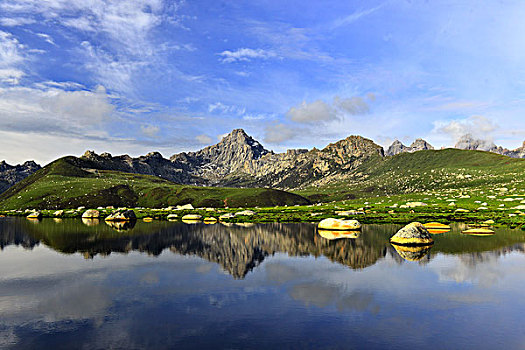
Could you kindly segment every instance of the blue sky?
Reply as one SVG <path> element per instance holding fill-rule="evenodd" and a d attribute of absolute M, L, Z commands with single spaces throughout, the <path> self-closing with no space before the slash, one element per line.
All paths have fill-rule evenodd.
<path fill-rule="evenodd" d="M 270 149 L 282 151 L 288 148 L 319 148 L 350 135 L 359 134 L 387 147 L 396 137 L 406 144 L 421 136 L 437 147 L 453 145 L 457 138 L 468 132 L 510 148 L 519 147 L 525 138 L 525 67 L 525 42 L 522 38 L 525 28 L 525 1 L 485 1 L 481 7 L 477 1 L 366 1 L 191 1 L 133 0 L 110 1 L 94 0 L 0 0 L 0 158 L 16 163 L 30 158 L 45 163 L 65 154 L 77 155 L 88 149 L 138 155 L 157 150 L 167 157 L 176 152 L 199 149 L 215 142 L 234 128 L 243 128 Z"/>

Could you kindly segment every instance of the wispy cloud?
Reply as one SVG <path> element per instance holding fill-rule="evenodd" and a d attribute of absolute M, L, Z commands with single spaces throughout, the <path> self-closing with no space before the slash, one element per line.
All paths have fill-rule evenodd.
<path fill-rule="evenodd" d="M 353 23 L 364 17 L 369 15 L 375 12 L 380 9 L 383 5 L 383 4 L 372 8 L 359 11 L 357 11 L 351 14 L 341 18 L 335 20 L 331 23 L 330 28 L 333 30 Z"/>
<path fill-rule="evenodd" d="M 232 51 L 227 50 L 217 54 L 222 57 L 220 62 L 229 63 L 244 61 L 250 61 L 253 59 L 266 59 L 278 57 L 278 56 L 275 52 L 261 49 L 242 48 Z"/>
<path fill-rule="evenodd" d="M 36 35 L 41 38 L 45 40 L 44 41 L 52 45 L 56 46 L 56 44 L 51 36 L 47 34 L 43 33 L 37 33 Z"/>
<path fill-rule="evenodd" d="M 0 18 L 0 25 L 7 27 L 13 27 L 25 25 L 32 24 L 36 22 L 34 19 L 21 17 L 4 17 Z"/>

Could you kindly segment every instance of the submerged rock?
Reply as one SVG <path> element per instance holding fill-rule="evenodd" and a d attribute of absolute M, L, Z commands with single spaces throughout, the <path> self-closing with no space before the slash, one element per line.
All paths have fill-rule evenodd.
<path fill-rule="evenodd" d="M 417 222 L 412 222 L 401 229 L 393 236 L 390 238 L 390 242 L 395 244 L 404 245 L 428 245 L 433 244 L 433 240 L 430 234 L 423 224 Z"/>
<path fill-rule="evenodd" d="M 318 227 L 319 229 L 330 230 L 358 230 L 361 228 L 361 224 L 356 220 L 345 220 L 333 218 L 327 218 L 318 223 Z"/>

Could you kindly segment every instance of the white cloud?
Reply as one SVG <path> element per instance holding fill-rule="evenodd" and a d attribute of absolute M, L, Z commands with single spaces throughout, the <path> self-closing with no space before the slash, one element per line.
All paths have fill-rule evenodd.
<path fill-rule="evenodd" d="M 160 130 L 160 127 L 153 125 L 141 125 L 140 128 L 142 133 L 151 138 L 155 138 Z"/>
<path fill-rule="evenodd" d="M 294 128 L 290 126 L 281 123 L 279 124 L 275 124 L 269 125 L 265 128 L 265 132 L 264 141 L 273 144 L 279 144 L 291 139 L 292 139 L 297 135 L 298 131 Z"/>
<path fill-rule="evenodd" d="M 11 68 L 23 62 L 24 58 L 22 52 L 24 47 L 11 33 L 0 31 L 0 68 L 6 69 L 7 68 Z"/>
<path fill-rule="evenodd" d="M 321 100 L 317 100 L 310 103 L 304 101 L 298 106 L 290 108 L 286 115 L 291 120 L 295 122 L 304 123 L 329 122 L 330 121 L 341 120 L 346 115 L 360 115 L 369 113 L 370 109 L 364 98 L 358 96 L 347 98 L 342 98 L 338 96 L 335 96 L 331 105 Z"/>
<path fill-rule="evenodd" d="M 222 57 L 220 62 L 229 63 L 244 61 L 250 61 L 253 59 L 263 59 L 274 58 L 278 56 L 275 52 L 261 49 L 240 48 L 234 51 L 227 50 L 217 54 Z"/>
<path fill-rule="evenodd" d="M 321 121 L 330 121 L 338 119 L 338 117 L 333 107 L 321 100 L 317 100 L 307 104 L 305 100 L 299 106 L 290 108 L 286 115 L 290 119 L 295 122 L 304 123 L 313 123 Z"/>
<path fill-rule="evenodd" d="M 212 142 L 212 138 L 207 135 L 203 134 L 199 135 L 198 134 L 195 138 L 199 144 L 211 144 Z"/>
<path fill-rule="evenodd" d="M 24 131 L 31 131 L 44 133 L 67 134 L 74 133 L 87 134 L 92 131 L 101 134 L 98 129 L 111 115 L 114 109 L 104 87 L 100 86 L 91 91 L 84 90 L 68 91 L 52 88 L 16 87 L 0 88 L 0 126 L 1 130 Z"/>
<path fill-rule="evenodd" d="M 18 85 L 20 81 L 21 78 L 25 75 L 21 70 L 15 69 L 0 69 L 0 82 L 5 83 L 12 85 Z"/>

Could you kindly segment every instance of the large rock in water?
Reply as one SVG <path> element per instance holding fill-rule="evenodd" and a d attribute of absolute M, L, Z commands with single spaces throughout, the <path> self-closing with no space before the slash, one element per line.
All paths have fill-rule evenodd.
<path fill-rule="evenodd" d="M 119 210 L 114 212 L 107 217 L 106 216 L 105 221 L 129 221 L 136 220 L 136 216 L 133 210 Z"/>
<path fill-rule="evenodd" d="M 345 220 L 332 218 L 328 218 L 323 220 L 318 224 L 318 228 L 322 230 L 358 230 L 361 228 L 361 224 L 356 220 Z"/>
<path fill-rule="evenodd" d="M 395 235 L 390 238 L 390 242 L 394 244 L 405 245 L 428 245 L 433 244 L 433 240 L 430 234 L 423 224 L 418 222 L 414 222 L 407 225 L 398 231 Z"/>

